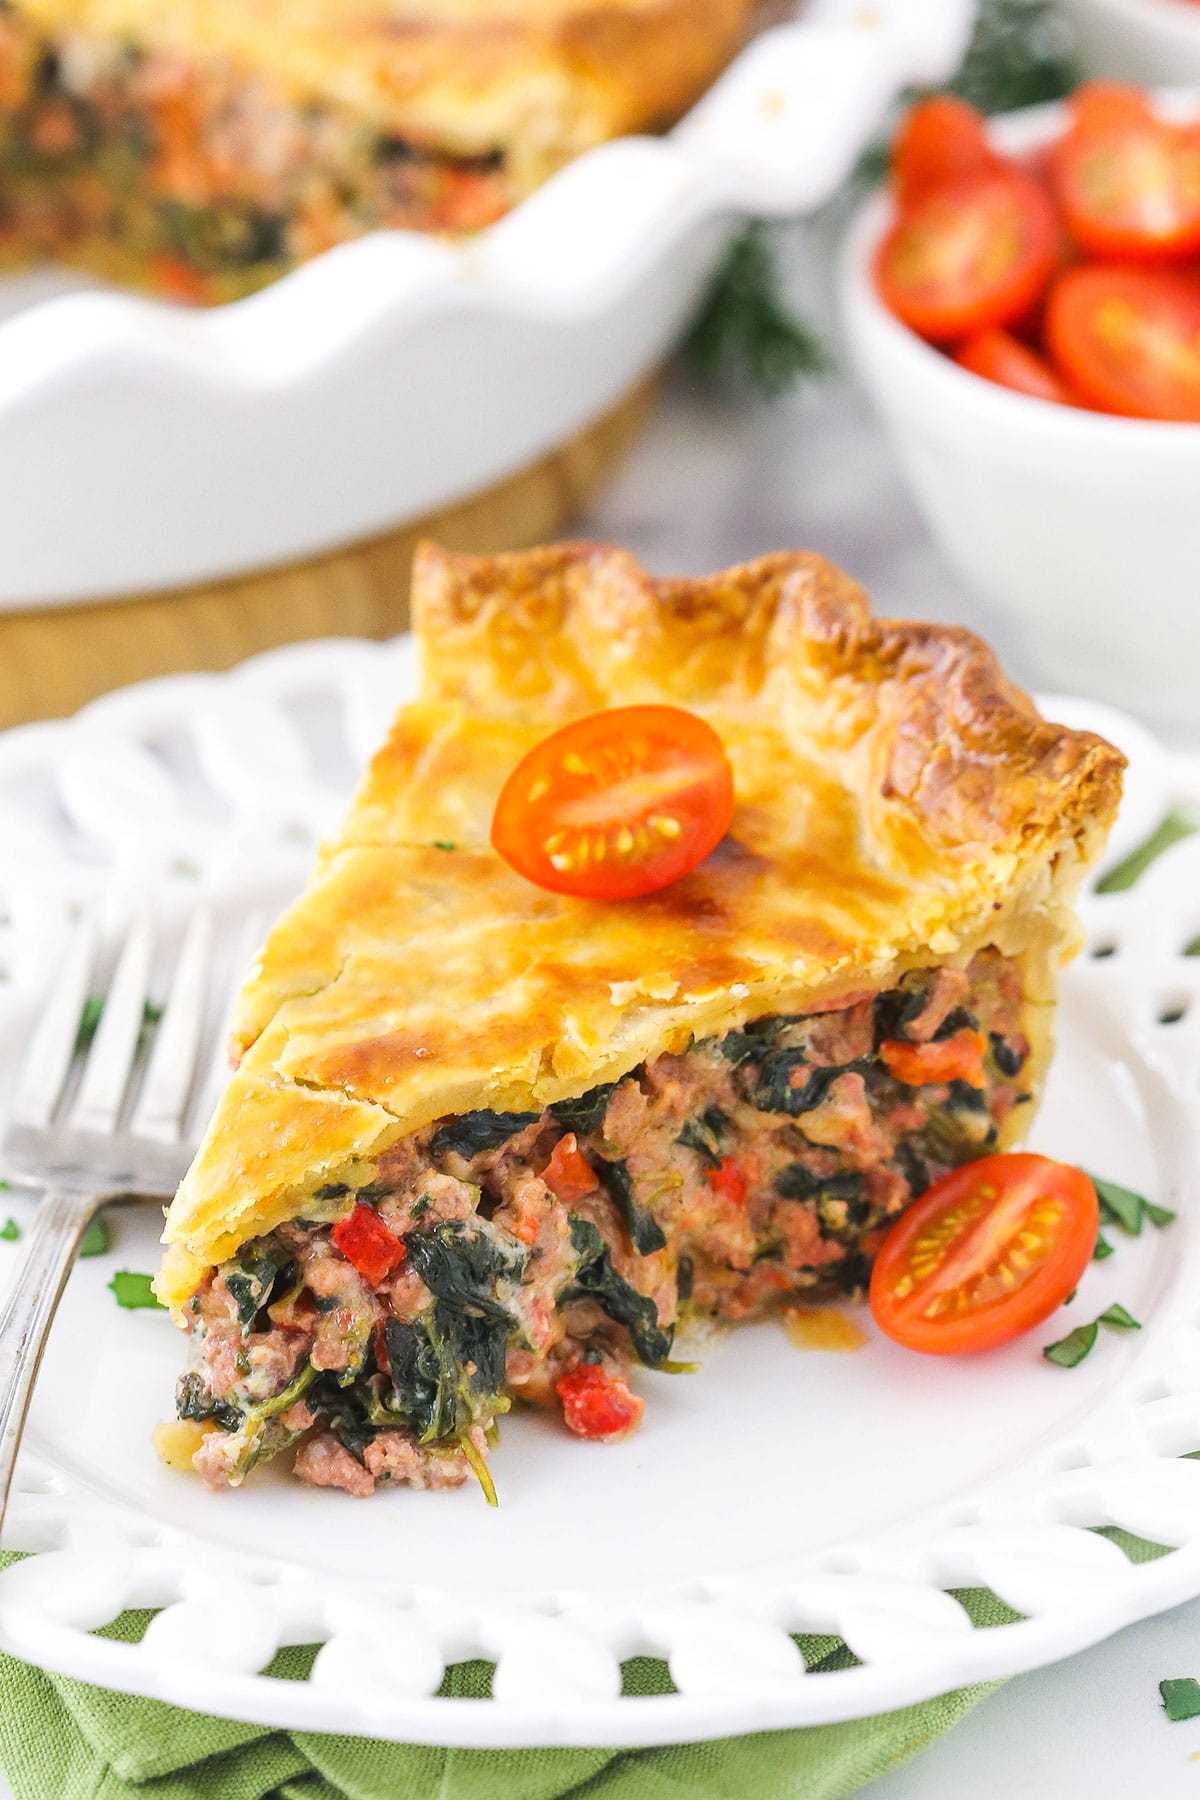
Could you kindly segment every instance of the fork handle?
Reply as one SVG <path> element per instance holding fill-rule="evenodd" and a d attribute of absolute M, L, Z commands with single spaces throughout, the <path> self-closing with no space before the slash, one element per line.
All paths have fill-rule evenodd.
<path fill-rule="evenodd" d="M 2 1529 L 20 1441 L 49 1330 L 83 1235 L 105 1195 L 48 1189 L 39 1202 L 29 1231 L 26 1255 L 14 1287 L 0 1311 L 0 1525 Z"/>

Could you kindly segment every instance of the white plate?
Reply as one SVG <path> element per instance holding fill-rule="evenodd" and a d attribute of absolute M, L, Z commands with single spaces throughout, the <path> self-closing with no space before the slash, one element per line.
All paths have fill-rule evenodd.
<path fill-rule="evenodd" d="M 1182 845 L 1130 893 L 1087 902 L 1090 948 L 1065 981 L 1060 1047 L 1035 1143 L 1146 1190 L 1181 1216 L 1088 1269 L 1077 1300 L 1032 1338 L 973 1362 L 915 1359 L 875 1335 L 856 1356 L 801 1355 L 773 1323 L 739 1329 L 715 1347 L 697 1379 L 645 1375 L 647 1422 L 629 1444 L 581 1445 L 535 1415 L 506 1419 L 494 1466 L 502 1507 L 491 1513 L 477 1494 L 384 1493 L 366 1504 L 292 1485 L 275 1472 L 219 1498 L 155 1464 L 148 1432 L 169 1407 L 181 1342 L 162 1315 L 119 1313 L 105 1287 L 114 1268 L 154 1266 L 154 1212 L 117 1214 L 112 1252 L 77 1266 L 52 1338 L 4 1545 L 37 1553 L 0 1576 L 0 1648 L 83 1679 L 261 1723 L 462 1745 L 667 1742 L 864 1715 L 1048 1661 L 1200 1590 L 1200 1463 L 1178 1459 L 1200 1446 L 1199 961 L 1179 954 L 1200 928 L 1200 844 Z M 231 916 L 294 885 L 388 710 L 410 682 L 408 647 L 338 643 L 275 652 L 226 677 L 175 678 L 105 698 L 72 722 L 0 737 L 0 837 L 8 923 L 0 928 L 0 1057 L 9 1070 L 78 894 L 104 887 L 115 918 L 141 888 L 180 909 L 203 890 Z M 1158 755 L 1134 726 L 1107 712 L 1100 721 L 1136 754 L 1121 846 L 1143 836 L 1173 798 L 1200 799 L 1196 768 Z M 1047 1366 L 1038 1347 L 1118 1299 L 1146 1323 L 1141 1334 L 1109 1334 L 1073 1372 Z M 861 1661 L 849 1671 L 805 1676 L 789 1632 L 841 1632 Z M 437 1699 L 445 1663 L 475 1655 L 498 1663 L 491 1701 Z M 1027 1616 L 1022 1623 L 976 1632 L 946 1589 L 984 1584 Z M 667 1657 L 677 1694 L 621 1698 L 619 1663 L 637 1653 Z M 281 1643 L 322 1644 L 311 1682 L 274 1681 L 258 1674 Z M 118 1645 L 90 1634 L 129 1605 L 163 1608 L 140 1645 Z M 1141 1567 L 1087 1527 L 1115 1523 L 1176 1548 Z"/>
<path fill-rule="evenodd" d="M 331 251 L 250 300 L 202 313 L 113 293 L 65 292 L 56 276 L 0 283 L 0 312 L 18 310 L 0 329 L 0 494 L 4 495 L 0 609 L 51 605 L 190 584 L 318 552 L 422 516 L 518 471 L 612 405 L 668 352 L 691 313 L 739 217 L 804 213 L 835 192 L 900 89 L 945 78 L 961 59 L 975 0 L 807 0 L 800 20 L 759 36 L 669 137 L 620 139 L 582 156 L 496 226 L 461 245 L 414 233 L 382 232 Z"/>

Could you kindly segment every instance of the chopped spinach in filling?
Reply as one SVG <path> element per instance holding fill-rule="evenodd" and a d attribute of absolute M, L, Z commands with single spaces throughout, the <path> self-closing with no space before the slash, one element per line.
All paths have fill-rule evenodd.
<path fill-rule="evenodd" d="M 1027 1097 L 1019 980 L 1012 966 L 985 952 L 966 975 L 915 971 L 889 992 L 830 1013 L 765 1017 L 536 1112 L 473 1111 L 439 1121 L 408 1143 L 394 1168 L 384 1159 L 367 1186 L 331 1181 L 313 1196 L 304 1217 L 246 1245 L 195 1297 L 194 1365 L 178 1386 L 178 1413 L 229 1440 L 210 1459 L 227 1480 L 316 1428 L 347 1462 L 323 1452 L 331 1486 L 387 1479 L 400 1445 L 411 1459 L 460 1453 L 483 1482 L 482 1451 L 516 1391 L 550 1399 L 559 1371 L 598 1366 L 621 1375 L 629 1361 L 668 1368 L 678 1319 L 688 1313 L 740 1317 L 791 1291 L 857 1292 L 866 1286 L 877 1235 L 941 1173 L 993 1147 L 1004 1118 Z M 975 1065 L 920 1060 L 921 1046 L 952 1046 L 961 1033 L 974 1048 Z M 879 1047 L 905 1045 L 903 1081 L 893 1074 Z M 554 1188 L 557 1147 L 568 1132 L 575 1138 L 557 1154 L 570 1179 L 561 1196 Z M 935 1081 L 921 1070 L 950 1066 L 963 1074 Z M 365 1218 L 371 1253 L 355 1262 Z"/>

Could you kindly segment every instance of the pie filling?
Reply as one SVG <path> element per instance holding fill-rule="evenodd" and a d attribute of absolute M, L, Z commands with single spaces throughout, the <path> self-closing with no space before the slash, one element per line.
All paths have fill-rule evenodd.
<path fill-rule="evenodd" d="M 588 1436 L 617 1436 L 637 1422 L 643 1404 L 627 1385 L 631 1362 L 669 1369 L 676 1325 L 695 1318 L 739 1319 L 786 1295 L 861 1291 L 884 1228 L 941 1173 L 992 1148 L 1004 1118 L 1028 1097 L 1020 968 L 991 949 L 963 969 L 914 970 L 889 992 L 856 995 L 833 1011 L 762 1018 L 535 1114 L 478 1111 L 444 1119 L 397 1144 L 374 1165 L 370 1186 L 321 1188 L 298 1219 L 251 1243 L 209 1276 L 191 1302 L 191 1366 L 178 1385 L 178 1415 L 204 1426 L 194 1465 L 211 1485 L 237 1484 L 253 1466 L 303 1438 L 294 1471 L 304 1481 L 368 1495 L 379 1482 L 457 1487 L 474 1471 L 487 1486 L 486 1456 L 500 1415 L 516 1400 L 564 1405 L 567 1422 Z M 966 1075 L 929 1078 L 957 1065 Z"/>
<path fill-rule="evenodd" d="M 178 52 L 144 49 L 131 41 L 68 32 L 49 41 L 4 0 L 0 0 L 0 245 L 19 256 L 99 265 L 173 297 L 198 301 L 226 299 L 251 290 L 321 250 L 379 227 L 461 231 L 479 229 L 506 212 L 513 198 L 501 155 L 462 159 L 388 135 L 330 104 L 295 104 L 266 80 L 214 59 L 196 63 Z"/>

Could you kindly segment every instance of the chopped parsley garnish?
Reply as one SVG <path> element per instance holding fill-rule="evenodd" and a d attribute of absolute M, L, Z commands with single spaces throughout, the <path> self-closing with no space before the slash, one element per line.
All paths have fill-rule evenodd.
<path fill-rule="evenodd" d="M 1141 1330 L 1141 1325 L 1121 1303 L 1113 1303 L 1094 1321 L 1077 1327 L 1064 1338 L 1043 1348 L 1042 1354 L 1048 1360 L 1062 1367 L 1074 1367 L 1085 1359 L 1096 1343 L 1100 1324 L 1122 1331 Z"/>
<path fill-rule="evenodd" d="M 1046 1359 L 1062 1367 L 1074 1367 L 1085 1359 L 1094 1346 L 1098 1335 L 1098 1323 L 1094 1321 L 1074 1328 L 1064 1339 L 1044 1347 L 1042 1353 Z"/>
<path fill-rule="evenodd" d="M 1171 1722 L 1180 1722 L 1200 1716 L 1200 1682 L 1191 1677 L 1161 1680 L 1159 1684 L 1159 1690 L 1167 1717 Z"/>
<path fill-rule="evenodd" d="M 1088 1172 L 1097 1193 L 1102 1224 L 1118 1227 L 1128 1235 L 1136 1236 L 1140 1234 L 1144 1216 L 1158 1228 L 1171 1224 L 1176 1215 L 1171 1211 L 1148 1202 L 1143 1196 L 1117 1183 L 1103 1179 Z"/>
<path fill-rule="evenodd" d="M 9 1217 L 0 1229 L 0 1240 L 8 1242 L 16 1242 L 20 1240 L 22 1235 L 21 1228 L 14 1219 Z"/>
<path fill-rule="evenodd" d="M 433 840 L 432 847 L 445 852 L 451 852 L 456 851 L 458 847 L 456 842 L 449 840 Z"/>
<path fill-rule="evenodd" d="M 1134 1318 L 1121 1303 L 1114 1303 L 1099 1316 L 1099 1322 L 1116 1329 L 1125 1330 L 1138 1330 L 1142 1329 L 1141 1323 Z"/>
<path fill-rule="evenodd" d="M 118 1305 L 127 1310 L 146 1309 L 165 1310 L 154 1294 L 151 1275 L 137 1272 L 117 1271 L 108 1285 Z"/>
<path fill-rule="evenodd" d="M 1114 1253 L 1112 1244 L 1100 1233 L 1097 1238 L 1096 1244 L 1093 1251 L 1093 1260 L 1100 1261 L 1109 1257 Z"/>
<path fill-rule="evenodd" d="M 89 1258 L 107 1253 L 110 1247 L 110 1234 L 108 1222 L 103 1213 L 98 1213 L 89 1224 L 80 1244 L 78 1254 L 79 1258 Z"/>

